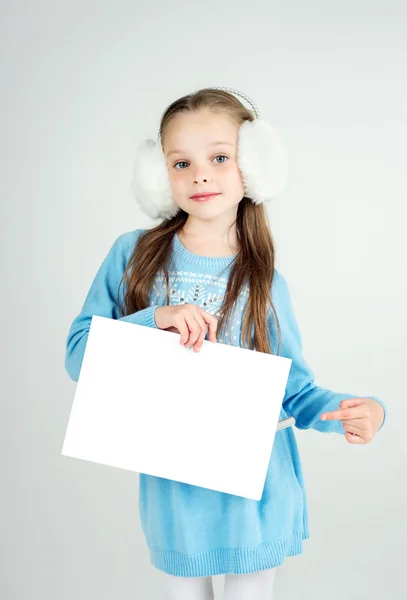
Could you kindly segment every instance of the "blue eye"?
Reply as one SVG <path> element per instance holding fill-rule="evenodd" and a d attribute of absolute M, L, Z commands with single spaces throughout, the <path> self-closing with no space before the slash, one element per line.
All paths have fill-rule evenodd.
<path fill-rule="evenodd" d="M 174 164 L 175 169 L 178 166 L 176 165 L 184 164 L 188 164 L 187 161 L 180 161 Z M 228 159 L 229 158 L 225 155 L 217 155 L 217 156 L 213 158 L 215 159 L 220 157 L 224 158 Z M 217 164 L 222 164 L 226 161 L 222 161 L 221 163 L 218 162 Z M 181 170 L 183 170 L 182 167 Z"/>

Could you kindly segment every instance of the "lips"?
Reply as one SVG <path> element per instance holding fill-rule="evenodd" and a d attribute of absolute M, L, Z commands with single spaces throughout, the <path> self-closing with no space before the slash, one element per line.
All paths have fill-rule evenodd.
<path fill-rule="evenodd" d="M 196 201 L 203 201 L 208 200 L 220 194 L 221 193 L 204 193 L 200 194 L 195 194 L 190 198 Z"/>

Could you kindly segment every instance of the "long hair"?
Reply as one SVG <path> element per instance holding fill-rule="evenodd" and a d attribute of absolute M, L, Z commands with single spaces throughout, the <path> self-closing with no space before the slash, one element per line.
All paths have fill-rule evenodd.
<path fill-rule="evenodd" d="M 272 300 L 271 291 L 274 274 L 275 253 L 272 235 L 267 215 L 263 204 L 256 205 L 247 197 L 243 197 L 238 206 L 236 221 L 236 227 L 240 248 L 233 261 L 221 309 L 216 332 L 218 339 L 229 323 L 237 298 L 247 283 L 249 293 L 242 319 L 242 346 L 257 351 L 271 354 L 268 309 L 272 310 L 275 318 L 278 334 L 278 345 L 277 354 L 279 353 L 281 333 L 278 319 Z M 181 230 L 188 218 L 188 213 L 180 209 L 174 217 L 164 220 L 157 226 L 147 230 L 141 234 L 128 263 L 122 279 L 127 289 L 124 300 L 126 314 L 130 314 L 148 307 L 150 292 L 158 272 L 164 273 L 166 284 L 166 304 L 170 305 L 170 287 L 168 270 L 171 262 L 172 243 L 175 233 Z M 166 126 L 175 115 L 181 112 L 190 112 L 206 109 L 227 114 L 241 124 L 246 120 L 253 120 L 255 116 L 235 96 L 225 91 L 205 88 L 193 94 L 182 97 L 168 106 L 161 118 L 160 129 L 161 141 Z"/>

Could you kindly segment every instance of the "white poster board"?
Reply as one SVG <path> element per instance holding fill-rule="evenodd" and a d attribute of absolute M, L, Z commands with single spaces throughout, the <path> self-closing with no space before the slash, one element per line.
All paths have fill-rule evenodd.
<path fill-rule="evenodd" d="M 261 499 L 275 435 L 281 435 L 276 430 L 292 360 L 286 358 L 205 340 L 198 353 L 179 344 L 180 334 L 94 315 L 92 321 L 62 451 L 62 455 L 178 481 L 256 500 Z"/>

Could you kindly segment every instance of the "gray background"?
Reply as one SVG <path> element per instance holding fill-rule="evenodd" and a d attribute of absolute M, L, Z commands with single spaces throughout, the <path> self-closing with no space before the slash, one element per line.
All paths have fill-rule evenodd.
<path fill-rule="evenodd" d="M 277 252 L 277 268 L 287 277 L 303 339 L 305 356 L 316 374 L 316 383 L 338 391 L 381 396 L 389 406 L 388 425 L 368 446 L 350 445 L 339 435 L 297 430 L 309 497 L 311 537 L 302 556 L 287 559 L 276 577 L 275 599 L 405 599 L 406 499 L 405 399 L 406 273 L 406 10 L 401 2 L 324 2 L 292 0 L 278 3 L 229 1 L 194 3 L 74 0 L 62 2 L 1 2 L 1 110 L 2 308 L 1 529 L 0 596 L 6 600 L 158 599 L 162 574 L 151 566 L 138 517 L 138 474 L 60 456 L 76 386 L 64 371 L 65 342 L 70 324 L 79 311 L 96 272 L 116 237 L 125 231 L 154 224 L 139 213 L 129 189 L 134 150 L 144 137 L 156 137 L 160 114 L 174 98 L 209 84 L 240 89 L 256 101 L 263 117 L 273 123 L 290 152 L 290 181 L 283 195 L 269 208 Z M 214 588 L 221 598 L 223 577 L 217 575 Z"/>

